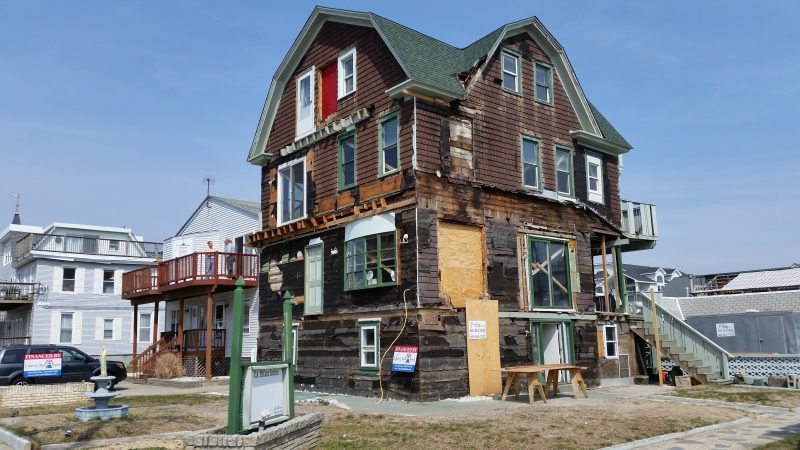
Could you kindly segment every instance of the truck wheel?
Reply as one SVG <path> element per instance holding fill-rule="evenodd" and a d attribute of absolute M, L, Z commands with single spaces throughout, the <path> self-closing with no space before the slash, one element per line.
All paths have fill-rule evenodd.
<path fill-rule="evenodd" d="M 27 379 L 20 377 L 18 377 L 11 381 L 10 385 L 17 385 L 22 386 L 32 384 Z"/>

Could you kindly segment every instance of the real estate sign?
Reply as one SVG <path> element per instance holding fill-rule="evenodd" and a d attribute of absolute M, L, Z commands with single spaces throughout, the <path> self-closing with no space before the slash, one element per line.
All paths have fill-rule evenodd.
<path fill-rule="evenodd" d="M 261 421 L 265 425 L 277 423 L 289 419 L 289 384 L 288 380 L 289 368 L 287 364 L 272 364 L 260 366 L 247 366 L 245 374 L 242 407 L 242 426 L 246 430 L 258 427 Z"/>
<path fill-rule="evenodd" d="M 43 353 L 39 354 L 28 354 L 24 355 L 24 359 L 23 376 L 27 378 L 42 377 L 56 377 L 61 376 L 62 362 L 62 357 L 61 353 Z"/>
<path fill-rule="evenodd" d="M 395 346 L 391 370 L 394 372 L 414 372 L 418 353 L 418 347 L 414 346 Z"/>

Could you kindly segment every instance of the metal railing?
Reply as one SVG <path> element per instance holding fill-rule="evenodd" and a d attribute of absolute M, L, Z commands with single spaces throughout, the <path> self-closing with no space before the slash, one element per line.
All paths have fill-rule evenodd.
<path fill-rule="evenodd" d="M 4 337 L 0 338 L 0 347 L 3 347 L 17 345 L 30 345 L 30 336 L 22 336 L 20 337 Z"/>
<path fill-rule="evenodd" d="M 656 205 L 626 200 L 621 200 L 621 226 L 626 235 L 637 238 L 646 239 L 654 239 L 658 237 L 658 232 L 656 212 Z"/>
<path fill-rule="evenodd" d="M 31 282 L 33 283 L 1 281 L 0 284 L 0 302 L 7 301 L 21 302 L 28 301 L 33 302 L 37 297 L 44 294 L 44 286 L 39 283 Z"/>
<path fill-rule="evenodd" d="M 17 262 L 30 256 L 32 251 L 112 256 L 159 259 L 163 258 L 163 243 L 123 240 L 94 237 L 47 234 L 30 233 L 16 243 L 13 253 L 12 260 Z"/>
<path fill-rule="evenodd" d="M 713 370 L 712 374 L 724 379 L 728 378 L 728 360 L 732 355 L 708 338 L 662 307 L 657 303 L 662 293 L 656 293 L 656 317 L 658 321 L 659 332 L 663 340 L 673 341 L 672 349 L 678 348 L 684 350 L 677 353 L 687 355 L 692 360 L 701 360 L 700 366 L 708 366 Z M 641 303 L 643 320 L 646 328 L 652 333 L 653 325 L 652 302 L 646 295 L 636 292 L 636 300 Z"/>

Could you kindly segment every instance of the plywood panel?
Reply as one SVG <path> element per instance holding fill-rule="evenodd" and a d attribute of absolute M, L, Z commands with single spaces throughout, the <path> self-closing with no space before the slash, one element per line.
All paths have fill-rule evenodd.
<path fill-rule="evenodd" d="M 480 227 L 457 224 L 439 221 L 438 238 L 439 249 L 438 256 L 441 279 L 440 289 L 443 294 L 450 298 L 452 305 L 457 308 L 465 308 L 467 300 L 482 298 L 485 292 L 485 280 L 483 262 L 484 249 L 482 232 Z"/>
<path fill-rule="evenodd" d="M 500 366 L 499 324 L 498 311 L 498 302 L 494 300 L 483 300 L 471 299 L 466 302 L 467 338 L 467 357 L 470 395 L 476 396 L 481 395 L 490 395 L 500 393 L 502 388 Z M 478 338 L 470 333 L 470 322 L 476 322 L 485 323 L 485 338 Z"/>

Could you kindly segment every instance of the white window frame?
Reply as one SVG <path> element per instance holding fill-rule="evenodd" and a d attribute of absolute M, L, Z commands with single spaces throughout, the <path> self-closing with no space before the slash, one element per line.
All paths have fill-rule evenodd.
<path fill-rule="evenodd" d="M 618 329 L 616 324 L 604 324 L 603 327 L 604 345 L 604 349 L 603 349 L 606 359 L 619 359 L 619 353 Z M 613 356 L 608 354 L 608 344 L 612 344 L 615 351 L 615 353 Z M 608 332 L 609 328 L 613 328 L 613 338 L 611 340 Z"/>
<path fill-rule="evenodd" d="M 380 354 L 380 319 L 373 319 L 369 320 L 365 319 L 361 319 L 358 324 L 359 330 L 359 360 L 361 369 L 374 370 L 378 369 Z M 373 330 L 374 334 L 374 346 L 369 346 L 365 345 L 365 330 Z M 371 352 L 375 354 L 375 362 L 372 364 L 366 363 L 365 355 Z"/>
<path fill-rule="evenodd" d="M 304 281 L 306 296 L 306 300 L 304 303 L 304 315 L 319 315 L 323 313 L 324 309 L 324 243 L 322 241 L 307 245 L 305 251 L 305 274 Z M 312 263 L 309 257 L 309 251 L 319 249 L 320 253 L 319 262 L 318 260 L 319 268 L 320 285 L 319 288 L 319 305 L 310 305 L 308 301 L 308 294 L 312 288 L 309 284 L 308 274 Z"/>
<path fill-rule="evenodd" d="M 73 343 L 73 338 L 75 331 L 75 321 L 76 315 L 72 312 L 62 312 L 59 316 L 59 344 L 69 344 Z M 69 340 L 65 340 L 63 339 L 65 328 L 63 328 L 63 318 L 68 315 L 70 318 Z"/>
<path fill-rule="evenodd" d="M 591 153 L 586 153 L 586 168 L 585 166 L 586 173 L 587 199 L 592 202 L 600 204 L 604 204 L 604 186 L 603 161 L 599 156 Z M 595 190 L 591 189 L 591 179 L 595 177 L 590 176 L 590 166 L 595 165 L 597 168 L 597 189 Z"/>
<path fill-rule="evenodd" d="M 113 295 L 116 291 L 116 283 L 115 270 L 111 269 L 112 270 L 103 269 L 102 274 L 101 293 L 105 294 L 109 294 Z M 111 291 L 106 293 L 106 284 L 110 282 Z M 109 280 L 106 279 L 106 275 L 107 271 L 111 273 L 111 279 Z"/>
<path fill-rule="evenodd" d="M 139 312 L 137 336 L 139 343 L 146 342 L 150 342 L 152 339 L 152 328 L 153 312 Z M 146 325 L 142 319 L 142 318 L 145 315 L 149 316 Z M 145 327 L 147 329 L 147 333 L 142 333 L 142 331 Z"/>
<path fill-rule="evenodd" d="M 501 53 L 501 88 L 511 93 L 521 94 L 520 71 L 520 56 L 510 50 L 504 49 Z M 513 58 L 515 62 L 515 71 L 513 72 L 505 68 L 505 56 L 509 56 Z M 511 75 L 514 77 L 515 85 L 513 89 L 505 86 L 505 74 Z"/>
<path fill-rule="evenodd" d="M 244 311 L 243 330 L 243 334 L 248 335 L 250 334 L 250 317 L 252 305 L 251 307 L 251 301 L 246 301 L 244 305 Z"/>
<path fill-rule="evenodd" d="M 304 157 L 287 162 L 279 165 L 276 178 L 277 188 L 277 214 L 278 226 L 284 225 L 304 219 L 307 217 L 307 207 L 306 203 L 307 199 L 307 186 L 306 157 Z M 283 217 L 282 211 L 283 193 L 283 187 L 281 181 L 281 172 L 285 170 L 289 170 L 291 176 L 291 168 L 297 164 L 302 164 L 303 182 L 303 213 L 301 217 L 287 219 Z M 293 182 L 290 178 L 290 189 L 291 191 Z"/>
<path fill-rule="evenodd" d="M 114 337 L 115 319 L 111 318 L 102 318 L 103 327 L 102 330 L 102 336 L 103 340 L 114 340 Z M 111 325 L 110 330 L 106 328 L 106 325 L 109 321 Z M 107 331 L 110 331 L 110 337 L 107 337 L 106 334 Z"/>
<path fill-rule="evenodd" d="M 72 267 L 64 267 L 62 270 L 62 276 L 60 288 L 60 292 L 73 293 L 77 292 L 78 268 Z M 64 281 L 71 280 L 73 284 L 71 290 L 65 290 Z M 73 278 L 66 278 L 65 275 L 67 270 L 73 270 Z"/>
<path fill-rule="evenodd" d="M 357 59 L 356 48 L 354 47 L 341 54 L 338 58 L 337 80 L 338 86 L 338 94 L 337 99 L 340 99 L 355 92 L 357 88 L 357 71 L 356 67 L 357 63 Z M 353 83 L 352 90 L 348 91 L 346 90 L 346 86 L 344 68 L 344 64 L 352 58 L 352 77 Z"/>
<path fill-rule="evenodd" d="M 299 139 L 307 135 L 312 133 L 316 130 L 315 109 L 316 105 L 315 76 L 316 71 L 314 65 L 308 70 L 297 77 L 296 82 L 296 139 Z M 310 101 L 311 113 L 309 118 L 301 121 L 300 113 L 301 109 L 301 91 L 300 86 L 302 81 L 307 78 L 309 78 L 310 82 Z"/>

